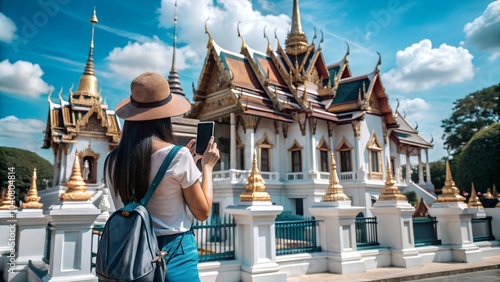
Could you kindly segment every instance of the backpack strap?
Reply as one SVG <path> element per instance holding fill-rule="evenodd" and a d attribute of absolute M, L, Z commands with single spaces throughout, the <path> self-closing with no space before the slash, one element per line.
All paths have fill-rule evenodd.
<path fill-rule="evenodd" d="M 177 153 L 177 152 L 183 147 L 179 145 L 175 145 L 170 151 L 169 153 L 163 162 L 154 178 L 141 202 L 140 200 L 141 205 L 146 206 L 156 189 L 159 184 L 163 178 L 165 173 L 170 165 L 171 162 Z"/>

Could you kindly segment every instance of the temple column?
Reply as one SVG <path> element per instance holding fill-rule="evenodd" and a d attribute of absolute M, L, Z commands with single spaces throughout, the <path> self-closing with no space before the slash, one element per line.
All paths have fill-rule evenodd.
<path fill-rule="evenodd" d="M 418 171 L 419 181 L 419 185 L 421 185 L 425 184 L 424 178 L 423 175 L 423 168 L 421 155 L 421 151 L 422 150 L 418 149 Z"/>
<path fill-rule="evenodd" d="M 432 185 L 431 178 L 430 166 L 428 153 L 428 149 L 425 150 L 426 158 L 426 184 L 431 185 Z"/>
<path fill-rule="evenodd" d="M 236 169 L 237 160 L 236 159 L 237 154 L 236 153 L 237 149 L 236 148 L 236 118 L 234 113 L 230 113 L 230 169 Z"/>
<path fill-rule="evenodd" d="M 307 173 L 309 174 L 309 179 L 314 179 L 315 177 L 315 172 L 316 172 L 314 164 L 312 163 L 314 151 L 311 134 L 308 128 L 308 126 L 310 130 L 310 127 L 306 121 L 305 125 L 305 133 L 304 152 L 303 156 L 305 161 L 303 164 L 303 170 L 304 174 Z M 304 179 L 308 179 L 306 175 L 304 175 Z"/>
<path fill-rule="evenodd" d="M 280 123 L 277 121 L 274 122 L 275 128 L 275 149 L 272 150 L 272 157 L 273 155 L 272 161 L 272 165 L 271 170 L 279 173 L 277 181 L 278 180 L 279 180 L 281 176 L 280 167 L 282 167 L 282 162 L 280 161 L 281 145 L 279 130 Z"/>
<path fill-rule="evenodd" d="M 411 180 L 411 172 L 410 157 L 408 151 L 406 154 L 406 183 L 409 183 Z"/>
<path fill-rule="evenodd" d="M 248 171 L 249 170 L 251 169 L 252 161 L 252 154 L 254 150 L 255 146 L 255 131 L 257 127 L 259 120 L 259 118 L 255 116 L 246 115 L 242 115 L 242 120 L 245 127 L 246 132 L 245 139 L 245 165 L 244 169 Z"/>

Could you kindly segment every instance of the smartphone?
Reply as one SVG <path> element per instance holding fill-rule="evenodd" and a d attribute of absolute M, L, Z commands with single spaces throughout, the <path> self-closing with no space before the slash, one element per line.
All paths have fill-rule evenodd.
<path fill-rule="evenodd" d="M 203 154 L 205 151 L 207 147 L 209 141 L 211 137 L 214 133 L 214 127 L 215 123 L 212 121 L 208 121 L 204 122 L 199 122 L 197 126 L 196 148 L 195 152 L 197 153 L 195 154 Z"/>

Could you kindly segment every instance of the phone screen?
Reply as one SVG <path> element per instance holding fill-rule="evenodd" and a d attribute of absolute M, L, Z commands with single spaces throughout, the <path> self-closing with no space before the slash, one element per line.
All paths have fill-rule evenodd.
<path fill-rule="evenodd" d="M 215 122 L 212 121 L 208 122 L 199 122 L 197 128 L 196 149 L 196 153 L 199 154 L 203 154 L 205 151 L 207 147 L 209 141 L 211 137 L 214 133 L 214 123 Z"/>

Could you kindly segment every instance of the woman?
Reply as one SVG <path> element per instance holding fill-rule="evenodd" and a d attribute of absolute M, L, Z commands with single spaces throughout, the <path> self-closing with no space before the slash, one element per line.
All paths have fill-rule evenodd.
<path fill-rule="evenodd" d="M 125 120 L 121 140 L 118 147 L 110 153 L 106 170 L 107 182 L 115 208 L 119 209 L 126 203 L 141 200 L 163 161 L 175 144 L 170 117 L 182 115 L 189 110 L 190 104 L 185 98 L 171 94 L 167 80 L 159 74 L 147 72 L 137 77 L 131 82 L 131 96 L 118 104 L 115 110 L 116 115 Z M 210 213 L 213 198 L 212 171 L 219 158 L 219 153 L 213 135 L 203 156 L 194 154 L 194 139 L 181 149 L 174 158 L 148 204 L 147 208 L 151 216 L 160 248 L 168 252 L 166 281 L 199 281 L 197 247 L 191 227 L 193 217 L 201 221 L 206 220 Z M 201 158 L 202 174 L 198 169 L 195 163 Z M 199 179 L 201 175 L 202 179 L 201 185 Z"/>

